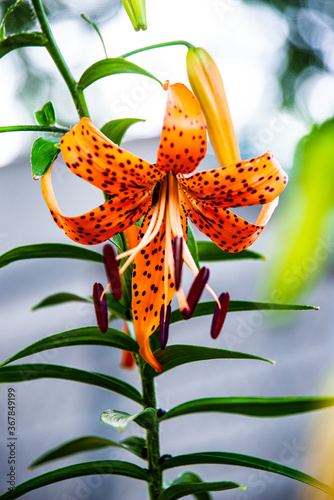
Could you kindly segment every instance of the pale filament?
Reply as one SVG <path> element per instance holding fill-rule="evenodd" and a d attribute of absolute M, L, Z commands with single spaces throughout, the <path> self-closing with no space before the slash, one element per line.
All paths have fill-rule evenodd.
<path fill-rule="evenodd" d="M 188 266 L 196 277 L 199 272 L 185 240 L 183 236 L 183 232 L 181 222 L 180 209 L 179 211 L 180 202 L 178 190 L 178 183 L 176 177 L 172 176 L 171 175 L 169 184 L 170 188 L 170 196 L 171 212 L 173 216 L 172 221 L 172 231 L 175 236 L 181 236 L 183 239 L 183 257 L 184 261 Z M 220 303 L 217 296 L 213 290 L 209 285 L 205 285 L 206 288 L 212 296 L 217 303 L 220 309 Z"/>
<path fill-rule="evenodd" d="M 166 319 L 167 308 L 168 302 L 168 270 L 170 270 L 171 275 L 174 282 L 175 282 L 174 275 L 172 251 L 171 238 L 171 230 L 169 208 L 169 204 L 167 204 L 166 209 L 166 220 L 165 247 L 164 270 L 164 290 L 165 296 L 164 303 L 165 307 L 164 312 L 164 319 Z"/>
<path fill-rule="evenodd" d="M 133 249 L 122 253 L 117 256 L 115 260 L 119 260 L 125 256 L 130 254 L 130 256 L 124 264 L 120 270 L 120 274 L 122 274 L 134 259 L 140 250 L 149 244 L 156 236 L 159 231 L 165 214 L 166 196 L 166 183 L 164 183 L 162 189 L 162 193 L 159 199 L 157 206 L 155 207 L 153 215 L 147 230 L 143 238 L 139 244 Z M 155 215 L 158 214 L 158 217 Z"/>

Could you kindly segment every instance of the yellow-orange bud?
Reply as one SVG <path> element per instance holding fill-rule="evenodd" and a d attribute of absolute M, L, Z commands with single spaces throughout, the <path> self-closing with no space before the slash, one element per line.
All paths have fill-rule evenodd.
<path fill-rule="evenodd" d="M 124 7 L 130 19 L 135 30 L 139 31 L 140 29 L 145 30 L 147 29 L 146 12 L 145 0 L 121 0 Z"/>
<path fill-rule="evenodd" d="M 240 153 L 227 101 L 222 78 L 220 73 L 212 57 L 203 48 L 190 48 L 187 54 L 187 67 L 188 77 L 193 91 L 199 101 L 206 119 L 210 140 L 220 165 L 223 167 L 231 164 L 240 161 Z"/>

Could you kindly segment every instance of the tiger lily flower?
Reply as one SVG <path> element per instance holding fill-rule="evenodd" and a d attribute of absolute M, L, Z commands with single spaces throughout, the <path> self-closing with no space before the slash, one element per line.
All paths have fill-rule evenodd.
<path fill-rule="evenodd" d="M 270 152 L 260 157 L 189 176 L 205 156 L 207 147 L 206 122 L 198 100 L 186 86 L 179 84 L 167 85 L 167 104 L 156 164 L 151 164 L 119 147 L 102 134 L 89 118 L 83 118 L 61 140 L 61 151 L 68 168 L 74 173 L 108 194 L 110 199 L 89 212 L 75 217 L 67 217 L 62 214 L 55 197 L 51 180 L 51 168 L 42 179 L 42 192 L 56 224 L 74 241 L 88 245 L 100 244 L 116 234 L 129 228 L 143 217 L 137 245 L 118 255 L 117 259 L 128 257 L 120 273 L 133 261 L 134 265 L 132 284 L 132 305 L 134 325 L 140 355 L 157 371 L 164 369 L 154 356 L 149 345 L 149 338 L 160 324 L 167 320 L 170 303 L 176 291 L 181 310 L 187 315 L 191 311 L 177 275 L 178 291 L 175 285 L 175 274 L 181 272 L 180 260 L 185 262 L 200 282 L 199 287 L 208 277 L 207 271 L 198 271 L 187 245 L 187 217 L 222 249 L 228 252 L 239 252 L 253 243 L 262 232 L 273 210 L 272 203 L 285 187 L 287 176 L 277 161 Z M 253 224 L 232 213 L 227 207 L 254 205 L 263 205 L 257 222 Z M 220 308 L 222 301 L 209 288 Z M 188 300 L 194 305 L 198 297 L 193 294 Z"/>

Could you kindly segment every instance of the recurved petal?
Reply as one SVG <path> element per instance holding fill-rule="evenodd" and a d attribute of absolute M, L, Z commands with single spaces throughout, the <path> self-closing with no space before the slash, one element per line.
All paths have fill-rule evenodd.
<path fill-rule="evenodd" d="M 233 164 L 227 167 L 197 173 L 186 179 L 184 178 L 178 180 L 191 198 L 195 198 L 200 201 L 214 206 L 215 204 L 220 207 L 243 206 L 266 204 L 274 200 L 283 190 L 287 184 L 288 176 L 270 151 L 259 157 Z"/>
<path fill-rule="evenodd" d="M 208 205 L 198 200 L 194 201 L 189 199 L 185 193 L 182 197 L 182 202 L 187 215 L 194 224 L 219 247 L 228 252 L 239 252 L 247 248 L 259 237 L 278 203 L 278 198 L 262 207 L 261 211 L 255 224 L 252 223 L 236 215 L 227 209 Z"/>
<path fill-rule="evenodd" d="M 62 155 L 69 169 L 74 173 L 108 194 L 112 194 L 116 192 L 128 193 L 128 192 L 152 188 L 163 175 L 155 166 L 121 148 L 106 137 L 102 133 L 94 124 L 90 119 L 84 117 L 66 134 L 62 137 L 60 145 Z"/>
<path fill-rule="evenodd" d="M 157 235 L 146 247 L 139 252 L 134 261 L 134 269 L 132 279 L 132 306 L 136 338 L 140 348 L 140 353 L 145 360 L 158 371 L 161 371 L 162 367 L 155 359 L 150 349 L 148 340 L 160 323 L 160 314 L 161 308 L 165 301 L 165 223 L 163 222 Z M 168 295 L 167 300 L 167 305 L 172 300 L 175 291 L 175 287 L 169 272 L 167 271 L 168 286 L 167 291 Z M 150 211 L 143 221 L 140 233 L 140 240 L 146 232 L 150 219 Z"/>
<path fill-rule="evenodd" d="M 162 133 L 158 152 L 157 167 L 164 171 L 171 171 L 174 173 L 189 173 L 194 170 L 206 154 L 207 143 L 206 124 L 204 116 L 199 103 L 197 99 L 187 87 L 181 83 L 177 83 L 168 87 L 167 103 Z"/>
<path fill-rule="evenodd" d="M 143 190 L 137 192 L 130 197 L 121 193 L 114 194 L 113 198 L 105 203 L 82 215 L 74 217 L 68 217 L 63 215 L 60 209 L 54 194 L 51 177 L 51 167 L 48 172 L 43 176 L 41 184 L 43 196 L 54 220 L 57 224 L 66 234 L 69 238 L 82 244 L 91 245 L 102 243 L 114 235 L 126 229 L 131 226 L 141 218 L 147 211 L 151 203 L 151 197 L 150 193 Z"/>

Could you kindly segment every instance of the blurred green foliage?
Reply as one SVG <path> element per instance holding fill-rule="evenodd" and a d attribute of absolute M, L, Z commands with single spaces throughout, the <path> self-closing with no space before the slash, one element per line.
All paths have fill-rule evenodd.
<path fill-rule="evenodd" d="M 103 0 L 75 2 L 71 2 L 59 0 L 43 0 L 43 4 L 49 20 L 51 24 L 57 21 L 66 19 L 81 23 L 82 28 L 88 30 L 93 29 L 80 16 L 83 11 L 91 21 L 97 23 L 101 26 L 112 18 L 122 6 L 120 0 Z M 23 48 L 15 51 L 15 56 L 18 60 L 17 65 L 19 69 L 18 78 L 17 98 L 23 103 L 30 113 L 36 111 L 35 103 L 39 101 L 39 96 L 43 95 L 47 99 L 52 99 L 52 88 L 56 83 L 51 75 L 45 71 L 42 78 L 40 70 L 34 65 L 34 58 L 27 57 L 27 53 L 30 49 Z M 29 0 L 24 0 L 8 17 L 5 26 L 7 36 L 22 32 L 41 31 Z M 2 20 L 8 9 L 14 4 L 14 0 L 0 0 L 0 20 Z M 5 57 L 13 57 L 13 51 L 10 55 Z"/>
<path fill-rule="evenodd" d="M 333 243 L 332 218 L 334 203 L 334 118 L 319 126 L 315 125 L 310 133 L 301 140 L 296 150 L 293 169 L 284 205 L 280 211 L 281 229 L 276 232 L 278 240 L 276 244 L 277 252 L 271 263 L 271 271 L 266 279 L 270 300 L 276 300 L 288 302 L 304 292 L 321 277 L 333 252 Z"/>
<path fill-rule="evenodd" d="M 286 65 L 280 72 L 279 78 L 282 91 L 282 105 L 290 108 L 294 107 L 296 94 L 301 84 L 315 71 L 333 72 L 333 67 L 331 68 L 330 52 L 334 44 L 332 39 L 334 26 L 334 2 L 330 0 L 250 0 L 255 3 L 261 3 L 278 10 L 288 24 L 289 32 L 285 45 L 286 55 Z"/>

